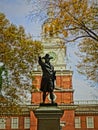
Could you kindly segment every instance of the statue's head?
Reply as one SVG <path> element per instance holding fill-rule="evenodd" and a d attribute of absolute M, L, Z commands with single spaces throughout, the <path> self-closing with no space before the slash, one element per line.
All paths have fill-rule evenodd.
<path fill-rule="evenodd" d="M 54 58 L 52 57 L 48 54 L 47 54 L 43 57 L 41 58 L 45 59 L 46 62 L 49 62 L 51 58 L 52 59 Z"/>
<path fill-rule="evenodd" d="M 44 57 L 41 58 L 45 59 L 49 59 L 49 60 L 54 58 L 52 57 L 47 53 Z"/>

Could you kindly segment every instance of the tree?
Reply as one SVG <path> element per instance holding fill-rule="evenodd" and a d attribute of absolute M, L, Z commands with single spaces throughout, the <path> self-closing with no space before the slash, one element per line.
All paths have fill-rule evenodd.
<path fill-rule="evenodd" d="M 32 84 L 33 77 L 32 76 L 33 66 L 35 61 L 40 53 L 42 53 L 42 50 L 43 48 L 40 41 L 33 41 L 31 37 L 31 36 L 26 34 L 24 28 L 21 26 L 18 27 L 13 24 L 10 23 L 10 22 L 3 13 L 0 13 L 0 52 L 0 62 L 2 62 L 4 64 L 7 71 L 8 81 L 8 86 L 7 86 L 5 81 L 6 77 L 3 78 L 3 88 L 2 90 L 5 96 L 8 100 L 13 102 L 15 104 L 25 103 L 26 100 L 33 87 Z"/>
<path fill-rule="evenodd" d="M 42 13 L 45 14 L 49 11 L 49 7 L 50 9 L 51 7 L 54 14 L 54 18 L 52 18 L 52 20 L 50 24 L 54 24 L 57 28 L 56 27 L 55 33 L 57 33 L 57 31 L 60 35 L 63 34 L 62 37 L 63 35 L 62 39 L 63 37 L 67 42 L 71 42 L 76 40 L 80 38 L 90 37 L 91 38 L 97 41 L 98 41 L 98 34 L 97 36 L 98 28 L 98 21 L 97 23 L 98 15 L 98 9 L 95 3 L 93 2 L 91 3 L 90 1 L 86 0 L 53 0 L 55 1 L 49 0 L 51 1 L 45 0 L 39 0 L 35 1 L 29 0 L 33 3 L 34 7 L 36 4 L 37 6 L 37 8 L 33 8 L 32 14 L 31 12 L 32 17 L 34 16 L 38 16 L 42 17 L 46 15 L 42 15 Z M 37 5 L 39 5 L 40 3 L 40 6 Z M 69 40 L 66 40 L 67 39 Z"/>
<path fill-rule="evenodd" d="M 94 81 L 97 83 L 98 83 L 98 42 L 94 40 L 89 38 L 85 38 L 79 45 L 78 48 L 79 46 L 79 50 L 78 55 L 80 58 L 80 60 L 77 66 L 79 73 L 86 75 L 87 79 Z"/>

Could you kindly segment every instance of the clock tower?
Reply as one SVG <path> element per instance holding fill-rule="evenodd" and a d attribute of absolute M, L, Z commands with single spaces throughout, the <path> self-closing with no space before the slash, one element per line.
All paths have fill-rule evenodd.
<path fill-rule="evenodd" d="M 52 25 L 51 23 L 53 19 L 54 15 L 52 7 L 52 5 L 50 5 L 50 7 L 47 14 L 48 14 L 48 19 L 43 23 L 42 28 L 42 35 L 41 33 L 42 37 L 42 41 L 44 48 L 44 55 L 47 53 L 51 54 L 49 55 L 53 57 L 53 61 L 52 59 L 51 61 L 54 66 L 55 70 L 65 70 L 66 68 L 65 58 L 66 56 L 66 48 L 65 43 L 63 39 L 59 38 L 58 33 L 55 32 L 56 29 L 56 25 Z"/>

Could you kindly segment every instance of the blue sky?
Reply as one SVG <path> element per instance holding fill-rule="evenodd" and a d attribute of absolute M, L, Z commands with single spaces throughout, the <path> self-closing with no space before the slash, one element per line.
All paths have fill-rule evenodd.
<path fill-rule="evenodd" d="M 30 33 L 35 39 L 39 39 L 39 38 L 41 31 L 41 24 L 40 22 L 32 21 L 31 21 L 30 17 L 28 17 L 29 14 L 32 9 L 32 5 L 28 4 L 27 1 L 28 0 L 0 0 L 0 12 L 4 13 L 6 16 L 10 21 L 12 23 L 18 26 L 19 25 L 20 25 L 24 26 L 26 33 Z M 79 57 L 76 57 L 75 53 L 74 53 L 76 49 L 76 46 L 72 45 L 68 48 L 69 53 L 67 54 L 71 55 L 69 57 L 69 66 L 71 66 L 71 69 L 74 71 L 73 76 L 73 85 L 74 91 L 75 89 L 74 96 L 75 100 L 94 100 L 98 99 L 98 88 L 94 88 L 89 86 L 89 84 L 85 78 L 85 77 L 80 75 L 77 73 L 75 65 L 76 65 L 78 58 Z"/>
<path fill-rule="evenodd" d="M 28 0 L 0 0 L 0 11 L 4 13 L 5 13 L 6 17 L 10 20 L 10 22 L 18 26 L 19 25 L 23 25 L 25 29 L 26 33 L 30 33 L 32 36 L 36 38 L 36 37 L 40 35 L 41 27 L 39 23 L 35 21 L 32 21 L 30 17 L 29 16 L 30 12 L 32 8 L 32 5 L 28 4 L 28 2 L 27 2 Z"/>

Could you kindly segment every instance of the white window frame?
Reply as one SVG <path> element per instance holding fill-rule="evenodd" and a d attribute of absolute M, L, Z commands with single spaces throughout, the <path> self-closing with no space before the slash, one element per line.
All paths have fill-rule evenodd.
<path fill-rule="evenodd" d="M 17 117 L 11 117 L 11 128 L 14 129 L 18 129 L 19 125 L 19 118 Z"/>
<path fill-rule="evenodd" d="M 0 129 L 5 129 L 6 127 L 6 119 L 4 118 L 0 118 Z"/>
<path fill-rule="evenodd" d="M 94 117 L 88 116 L 90 117 L 86 117 L 87 127 L 88 128 L 94 128 Z"/>
<path fill-rule="evenodd" d="M 30 127 L 30 117 L 24 117 L 24 127 L 25 129 L 29 129 Z"/>
<path fill-rule="evenodd" d="M 75 117 L 75 128 L 81 128 L 81 121 L 80 117 Z"/>

